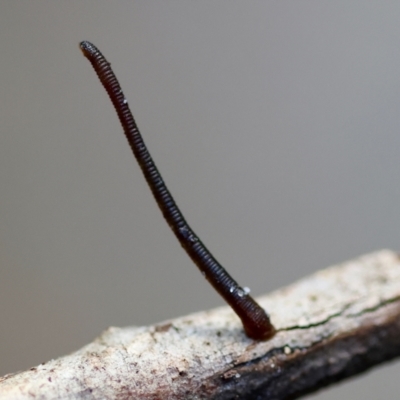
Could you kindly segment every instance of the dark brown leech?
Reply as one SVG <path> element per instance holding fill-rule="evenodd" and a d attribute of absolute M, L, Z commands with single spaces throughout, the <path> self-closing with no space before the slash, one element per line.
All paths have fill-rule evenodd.
<path fill-rule="evenodd" d="M 117 79 L 112 70 L 109 63 L 95 46 L 89 42 L 84 41 L 79 44 L 82 52 L 92 65 L 109 96 L 115 108 L 131 148 L 141 168 L 147 182 L 166 221 L 190 257 L 211 284 L 233 309 L 242 321 L 246 333 L 250 338 L 258 340 L 265 340 L 274 336 L 275 330 L 265 310 L 242 288 L 235 281 L 216 260 L 203 244 L 185 220 L 156 167 L 146 147 Z"/>

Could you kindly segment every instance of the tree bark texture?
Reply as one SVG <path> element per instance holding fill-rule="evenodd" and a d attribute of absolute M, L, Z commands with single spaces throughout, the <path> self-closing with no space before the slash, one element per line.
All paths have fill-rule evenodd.
<path fill-rule="evenodd" d="M 109 328 L 90 344 L 72 354 L 43 364 L 24 372 L 7 375 L 0 379 L 0 399 L 8 399 L 163 399 L 292 399 L 353 375 L 360 373 L 373 366 L 400 355 L 400 262 L 399 255 L 386 249 L 318 272 L 290 286 L 258 299 L 261 305 L 267 309 L 278 332 L 270 341 L 258 342 L 247 338 L 237 316 L 227 307 L 199 313 L 147 327 Z"/>

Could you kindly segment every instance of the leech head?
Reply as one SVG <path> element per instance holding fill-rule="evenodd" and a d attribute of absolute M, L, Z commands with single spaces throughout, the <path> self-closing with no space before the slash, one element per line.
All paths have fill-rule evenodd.
<path fill-rule="evenodd" d="M 187 223 L 164 182 L 143 140 L 118 81 L 111 68 L 110 64 L 96 47 L 91 42 L 83 41 L 80 45 L 82 52 L 92 65 L 109 96 L 118 116 L 129 144 L 157 203 L 166 221 L 171 228 L 181 245 L 209 282 L 234 310 L 242 322 L 247 336 L 256 340 L 267 340 L 275 334 L 275 330 L 265 310 L 244 290 L 238 284 L 218 262 L 205 246 Z"/>
<path fill-rule="evenodd" d="M 86 54 L 91 54 L 95 53 L 97 49 L 94 45 L 87 41 L 83 41 L 80 43 L 80 47 L 84 55 L 86 56 Z"/>

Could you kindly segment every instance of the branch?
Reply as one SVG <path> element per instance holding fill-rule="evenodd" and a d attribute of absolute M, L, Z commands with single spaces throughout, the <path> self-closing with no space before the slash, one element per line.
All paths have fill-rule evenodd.
<path fill-rule="evenodd" d="M 238 319 L 230 309 L 222 308 L 195 314 L 149 327 L 131 328 L 110 328 L 90 344 L 70 355 L 44 363 L 27 371 L 0 378 L 0 399 L 79 399 L 190 399 L 282 399 L 295 398 L 337 381 L 362 372 L 371 367 L 400 355 L 400 260 L 396 253 L 384 250 L 319 272 L 292 285 L 259 299 L 263 307 L 270 311 L 272 320 L 278 332 L 270 341 L 258 342 L 247 338 Z"/>

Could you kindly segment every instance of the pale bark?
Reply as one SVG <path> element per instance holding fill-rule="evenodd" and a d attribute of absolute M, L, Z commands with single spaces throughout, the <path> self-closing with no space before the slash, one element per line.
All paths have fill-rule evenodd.
<path fill-rule="evenodd" d="M 385 250 L 321 271 L 290 286 L 259 299 L 261 305 L 267 309 L 278 332 L 273 339 L 265 342 L 256 342 L 246 337 L 238 319 L 227 307 L 191 315 L 149 327 L 131 328 L 110 328 L 90 344 L 75 353 L 40 365 L 27 371 L 0 378 L 0 399 L 164 399 L 281 399 L 294 398 L 328 384 L 361 372 L 372 366 L 400 355 L 400 260 L 396 253 Z"/>

